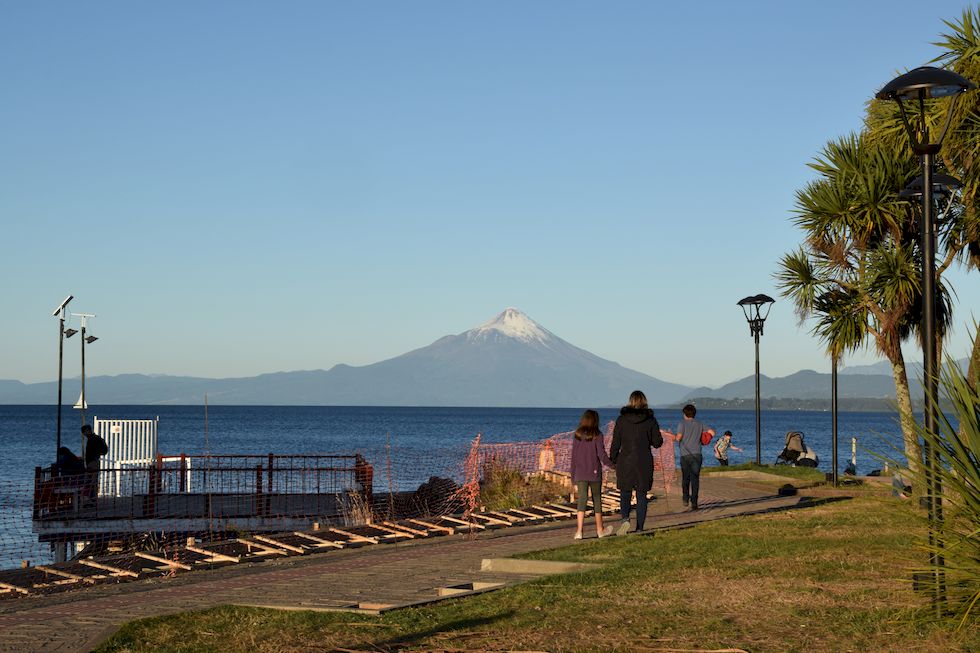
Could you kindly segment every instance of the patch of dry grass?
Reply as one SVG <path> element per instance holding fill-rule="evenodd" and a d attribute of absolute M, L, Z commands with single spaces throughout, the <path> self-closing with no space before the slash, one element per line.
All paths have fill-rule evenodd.
<path fill-rule="evenodd" d="M 855 500 L 827 502 L 810 509 L 725 520 L 649 537 L 609 538 L 531 555 L 536 558 L 602 563 L 602 568 L 584 573 L 555 576 L 500 591 L 425 607 L 392 612 L 376 619 L 355 615 L 226 608 L 131 623 L 99 651 L 103 652 L 208 651 L 287 653 L 348 649 L 371 651 L 473 650 L 622 651 L 737 649 L 754 652 L 852 651 L 941 653 L 980 650 L 980 629 L 974 626 L 954 635 L 946 624 L 929 624 L 915 618 L 927 600 L 909 587 L 907 568 L 922 555 L 909 541 L 922 524 L 910 507 L 879 497 L 863 496 Z"/>

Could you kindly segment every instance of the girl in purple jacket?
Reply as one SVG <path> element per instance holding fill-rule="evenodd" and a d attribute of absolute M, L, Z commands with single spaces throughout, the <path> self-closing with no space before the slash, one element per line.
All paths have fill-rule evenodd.
<path fill-rule="evenodd" d="M 612 526 L 603 528 L 601 495 L 602 465 L 614 467 L 605 449 L 603 435 L 599 428 L 599 417 L 597 411 L 586 409 L 574 434 L 571 459 L 571 476 L 577 491 L 577 530 L 573 539 L 582 539 L 585 515 L 589 492 L 591 491 L 597 536 L 602 537 L 612 534 Z"/>

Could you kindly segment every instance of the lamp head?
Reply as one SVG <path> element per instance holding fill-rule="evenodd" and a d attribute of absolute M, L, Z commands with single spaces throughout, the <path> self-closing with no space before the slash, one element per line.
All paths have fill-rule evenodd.
<path fill-rule="evenodd" d="M 98 338 L 98 337 L 89 335 L 85 339 L 86 343 L 90 344 L 99 339 Z"/>
<path fill-rule="evenodd" d="M 946 174 L 940 173 L 936 173 L 932 175 L 933 183 L 933 192 L 939 194 L 946 194 L 950 191 L 958 189 L 962 187 L 962 183 L 956 178 Z M 902 198 L 917 198 L 922 196 L 924 187 L 924 179 L 922 175 L 919 175 L 908 184 L 898 195 Z"/>
<path fill-rule="evenodd" d="M 876 95 L 877 99 L 902 101 L 902 100 L 933 99 L 953 96 L 976 87 L 971 81 L 952 71 L 936 67 L 922 66 L 897 77 L 884 86 Z"/>
<path fill-rule="evenodd" d="M 764 322 L 768 315 L 772 305 L 776 300 L 764 294 L 758 294 L 746 297 L 739 301 L 738 305 L 742 307 L 746 320 L 750 322 L 756 321 L 760 321 Z M 765 314 L 761 313 L 765 308 Z"/>
<path fill-rule="evenodd" d="M 69 328 L 64 330 L 64 336 L 66 339 L 71 337 L 77 333 L 79 332 L 73 328 Z"/>

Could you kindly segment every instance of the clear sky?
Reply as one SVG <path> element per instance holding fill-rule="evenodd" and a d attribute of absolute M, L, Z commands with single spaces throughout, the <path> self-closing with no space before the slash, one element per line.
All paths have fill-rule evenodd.
<path fill-rule="evenodd" d="M 717 386 L 753 372 L 753 346 L 737 300 L 761 292 L 777 296 L 772 276 L 779 258 L 800 241 L 791 220 L 794 192 L 813 176 L 806 165 L 828 140 L 860 127 L 865 102 L 898 72 L 927 62 L 939 52 L 931 43 L 967 5 L 946 1 L 697 2 L 129 2 L 5 2 L 0 5 L 0 217 L 2 221 L 0 378 L 36 382 L 57 377 L 57 324 L 50 312 L 71 292 L 75 311 L 99 314 L 90 327 L 101 339 L 86 352 L 89 375 L 132 372 L 222 377 L 380 361 L 477 325 L 512 305 L 575 345 L 666 381 Z M 770 376 L 830 367 L 819 343 L 799 326 L 788 302 L 775 304 L 763 338 L 762 371 Z M 969 353 L 967 324 L 980 317 L 980 275 L 956 274 L 958 328 L 948 348 L 957 356 Z M 70 341 L 65 374 L 78 374 L 77 338 Z M 870 351 L 846 362 L 872 362 Z"/>

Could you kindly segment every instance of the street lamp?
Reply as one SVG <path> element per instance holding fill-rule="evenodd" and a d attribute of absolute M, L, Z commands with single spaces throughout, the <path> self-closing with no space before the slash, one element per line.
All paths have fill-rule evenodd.
<path fill-rule="evenodd" d="M 755 345 L 755 405 L 756 427 L 756 464 L 761 466 L 761 414 L 760 381 L 759 347 L 760 337 L 763 333 L 764 323 L 775 300 L 764 294 L 758 294 L 753 296 L 746 297 L 738 302 L 750 327 L 750 332 L 754 339 Z"/>
<path fill-rule="evenodd" d="M 74 297 L 70 295 L 53 311 L 52 316 L 59 317 L 59 346 L 58 369 L 57 410 L 57 418 L 56 435 L 57 449 L 61 449 L 61 427 L 62 405 L 63 365 L 63 349 L 66 330 L 64 329 L 67 306 Z"/>
<path fill-rule="evenodd" d="M 86 335 L 88 318 L 95 318 L 95 314 L 72 313 L 73 316 L 81 318 L 81 392 L 78 404 L 79 404 L 82 425 L 85 425 L 85 413 L 87 406 L 85 391 L 85 354 L 86 344 L 90 344 L 98 339 L 94 336 Z"/>
<path fill-rule="evenodd" d="M 935 257 L 936 253 L 936 218 L 933 209 L 933 198 L 935 187 L 934 160 L 952 120 L 954 105 L 960 94 L 975 87 L 972 82 L 954 72 L 934 67 L 919 67 L 890 81 L 875 95 L 878 100 L 893 100 L 897 103 L 902 121 L 907 132 L 913 153 L 920 157 L 922 172 L 921 182 L 922 218 L 921 238 L 923 311 L 921 329 L 923 352 L 924 426 L 929 432 L 936 433 L 938 425 L 938 371 L 936 329 Z M 936 453 L 928 446 L 925 452 L 926 498 L 930 521 L 935 527 L 942 522 L 941 485 L 937 472 L 939 462 Z M 935 142 L 931 140 L 926 120 L 925 101 L 952 97 L 943 128 Z M 935 572 L 934 606 L 941 613 L 944 594 L 942 542 L 937 540 L 929 557 Z M 905 106 L 906 101 L 917 104 L 918 120 L 910 121 Z"/>

